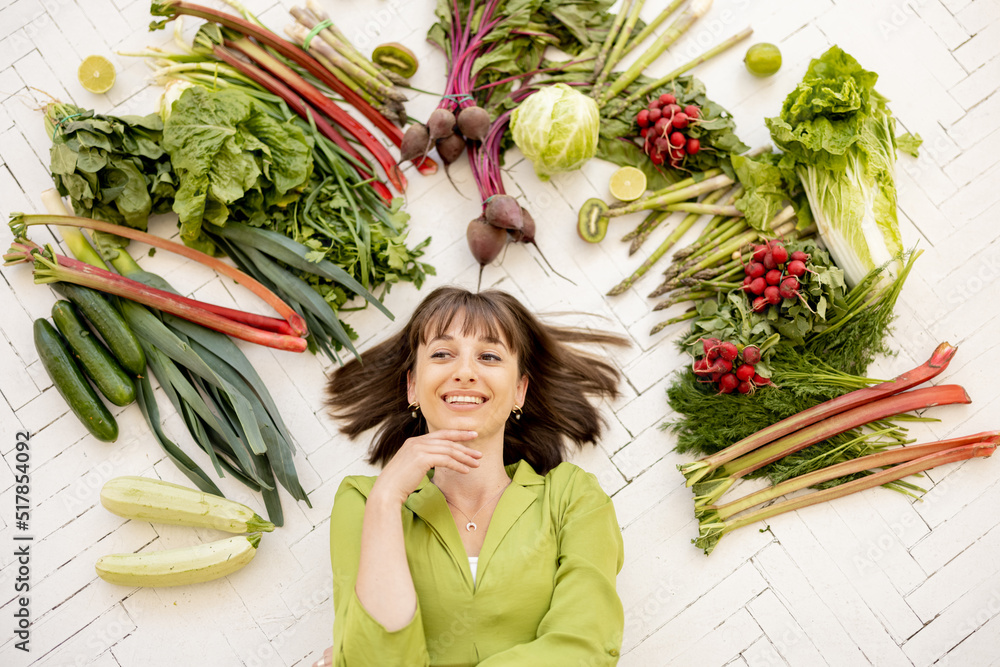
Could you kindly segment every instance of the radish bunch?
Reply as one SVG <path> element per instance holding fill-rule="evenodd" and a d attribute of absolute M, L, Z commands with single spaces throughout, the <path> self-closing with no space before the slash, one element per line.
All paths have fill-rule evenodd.
<path fill-rule="evenodd" d="M 664 93 L 649 102 L 648 106 L 637 113 L 636 122 L 640 129 L 640 135 L 644 140 L 643 150 L 657 166 L 666 163 L 675 168 L 679 167 L 688 155 L 696 155 L 701 149 L 700 139 L 687 136 L 686 130 L 701 117 L 701 109 L 696 105 L 690 104 L 682 108 L 677 102 L 676 96 L 670 93 Z"/>
<path fill-rule="evenodd" d="M 740 346 L 731 341 L 722 341 L 717 338 L 703 338 L 703 355 L 696 358 L 692 369 L 702 382 L 713 382 L 718 388 L 720 393 L 727 394 L 735 392 L 746 394 L 754 392 L 756 388 L 772 384 L 769 379 L 757 373 L 756 365 L 761 361 L 761 349 L 753 345 Z"/>
<path fill-rule="evenodd" d="M 757 244 L 752 247 L 752 259 L 744 267 L 745 276 L 741 287 L 751 300 L 753 312 L 762 312 L 772 305 L 780 305 L 784 299 L 796 299 L 800 297 L 801 279 L 809 269 L 808 264 L 810 255 L 802 251 L 789 252 L 781 241 L 774 239 L 765 244 Z"/>

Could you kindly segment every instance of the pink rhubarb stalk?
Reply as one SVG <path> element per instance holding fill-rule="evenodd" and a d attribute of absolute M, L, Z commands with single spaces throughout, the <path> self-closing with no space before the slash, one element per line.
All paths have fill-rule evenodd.
<path fill-rule="evenodd" d="M 24 261 L 33 259 L 35 263 L 34 275 L 36 283 L 66 282 L 88 287 L 151 307 L 245 341 L 292 352 L 304 352 L 308 346 L 304 338 L 267 331 L 234 320 L 205 308 L 205 304 L 162 290 L 157 289 L 75 259 L 56 254 L 50 250 L 47 254 L 33 248 Z"/>
<path fill-rule="evenodd" d="M 824 419 L 859 406 L 905 391 L 935 377 L 945 369 L 958 349 L 945 342 L 938 345 L 930 359 L 920 366 L 898 376 L 892 380 L 869 387 L 856 390 L 812 407 L 769 426 L 749 436 L 714 454 L 678 467 L 687 478 L 687 485 L 691 486 L 723 465 L 774 440 Z"/>
<path fill-rule="evenodd" d="M 822 483 L 862 472 L 899 464 L 958 447 L 979 443 L 1000 445 L 1000 431 L 989 431 L 966 436 L 917 445 L 903 446 L 879 452 L 830 466 L 792 478 L 724 504 L 703 506 L 699 513 L 725 520 L 739 513 L 793 492 L 815 486 Z"/>
<path fill-rule="evenodd" d="M 12 215 L 11 223 L 15 236 L 19 236 L 24 228 L 35 225 L 52 224 L 103 232 L 120 236 L 145 243 L 149 245 L 169 251 L 198 262 L 234 280 L 249 290 L 273 308 L 287 323 L 291 333 L 300 336 L 305 336 L 308 331 L 305 320 L 278 296 L 264 285 L 242 271 L 212 256 L 184 245 L 136 229 L 82 217 L 58 215 Z"/>
<path fill-rule="evenodd" d="M 789 512 L 886 484 L 940 465 L 961 461 L 976 457 L 990 457 L 998 446 L 995 438 L 941 451 L 890 467 L 877 473 L 850 482 L 771 505 L 739 518 L 728 521 L 701 521 L 699 529 L 699 537 L 693 542 L 709 555 L 723 536 L 739 528 Z"/>

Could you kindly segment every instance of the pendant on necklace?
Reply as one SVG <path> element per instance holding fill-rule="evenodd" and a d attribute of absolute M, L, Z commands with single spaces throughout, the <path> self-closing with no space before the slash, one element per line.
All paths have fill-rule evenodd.
<path fill-rule="evenodd" d="M 473 522 L 470 521 L 466 526 L 466 530 L 470 532 L 472 532 L 477 530 L 477 525 Z"/>

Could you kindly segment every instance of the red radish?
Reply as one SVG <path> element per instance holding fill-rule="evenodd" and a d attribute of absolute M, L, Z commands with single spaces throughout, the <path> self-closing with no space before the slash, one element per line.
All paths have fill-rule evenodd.
<path fill-rule="evenodd" d="M 656 123 L 661 117 L 662 113 L 659 108 L 653 108 L 648 111 L 648 120 L 652 123 Z"/>
<path fill-rule="evenodd" d="M 654 99 L 647 105 L 649 110 L 656 109 L 660 109 L 665 106 L 658 98 Z"/>
<path fill-rule="evenodd" d="M 695 361 L 693 365 L 693 373 L 701 375 L 710 373 L 709 364 L 708 360 L 706 358 L 702 358 Z"/>
<path fill-rule="evenodd" d="M 795 251 L 790 254 L 790 259 L 794 261 L 800 261 L 804 263 L 809 260 L 809 255 L 803 251 Z"/>
<path fill-rule="evenodd" d="M 683 111 L 690 119 L 695 119 L 699 118 L 700 114 L 700 110 L 697 106 L 692 104 L 685 107 Z"/>
<path fill-rule="evenodd" d="M 753 261 L 763 263 L 765 255 L 767 251 L 767 247 L 763 245 L 754 245 L 753 248 L 753 253 L 752 257 Z"/>
<path fill-rule="evenodd" d="M 755 385 L 760 386 L 766 386 L 771 384 L 771 380 L 758 374 L 755 374 L 752 380 Z"/>
<path fill-rule="evenodd" d="M 658 150 L 665 153 L 671 151 L 672 146 L 668 138 L 662 136 L 657 138 L 654 142 L 654 144 Z"/>
<path fill-rule="evenodd" d="M 692 155 L 697 154 L 700 150 L 700 140 L 692 138 L 687 141 L 686 150 L 688 154 Z"/>
<path fill-rule="evenodd" d="M 764 292 L 764 297 L 769 304 L 776 305 L 780 303 L 782 299 L 780 292 L 779 287 L 772 285 L 766 288 Z"/>
<path fill-rule="evenodd" d="M 663 105 L 668 105 L 676 103 L 676 97 L 672 94 L 668 93 L 664 93 L 659 96 L 659 102 Z"/>
<path fill-rule="evenodd" d="M 650 125 L 649 114 L 649 109 L 644 109 L 639 111 L 636 118 L 636 121 L 640 128 L 646 128 Z"/>
<path fill-rule="evenodd" d="M 762 277 L 766 272 L 766 271 L 762 263 L 756 261 L 751 263 L 747 266 L 746 273 L 747 275 L 753 278 Z"/>
<path fill-rule="evenodd" d="M 726 394 L 731 393 L 739 386 L 739 381 L 735 374 L 727 373 L 720 378 L 719 381 L 720 392 Z"/>
<path fill-rule="evenodd" d="M 702 341 L 704 354 L 711 360 L 718 356 L 718 347 L 721 342 L 718 338 L 704 338 Z"/>
<path fill-rule="evenodd" d="M 778 269 L 770 269 L 765 275 L 765 280 L 768 285 L 780 285 L 782 278 L 782 272 Z"/>
<path fill-rule="evenodd" d="M 763 258 L 763 264 L 767 270 L 771 270 L 776 268 L 777 264 L 774 259 L 772 251 L 769 248 L 765 250 Z"/>
<path fill-rule="evenodd" d="M 654 130 L 657 135 L 665 135 L 668 130 L 670 126 L 669 119 L 661 117 L 654 125 Z"/>
<path fill-rule="evenodd" d="M 646 138 L 651 128 L 645 127 L 643 127 L 640 131 L 640 137 L 644 139 Z"/>
<path fill-rule="evenodd" d="M 782 281 L 779 290 L 779 294 L 784 298 L 795 298 L 798 294 L 799 283 L 796 277 L 790 276 Z"/>
<path fill-rule="evenodd" d="M 749 381 L 741 381 L 737 387 L 737 391 L 742 394 L 748 394 L 752 392 L 753 388 Z"/>
<path fill-rule="evenodd" d="M 759 296 L 753 301 L 752 308 L 753 312 L 761 312 L 766 308 L 768 304 L 768 300 L 763 296 Z"/>
<path fill-rule="evenodd" d="M 752 366 L 758 363 L 761 359 L 761 354 L 760 349 L 756 346 L 751 345 L 745 347 L 742 353 L 744 363 Z"/>
<path fill-rule="evenodd" d="M 663 111 L 664 115 L 668 117 L 672 117 L 681 112 L 681 107 L 674 103 L 664 106 Z"/>
<path fill-rule="evenodd" d="M 505 230 L 487 223 L 483 215 L 470 222 L 467 228 L 467 239 L 471 252 L 479 264 L 483 266 L 495 260 L 503 249 L 507 241 L 507 234 Z"/>
<path fill-rule="evenodd" d="M 776 264 L 780 265 L 785 263 L 788 259 L 788 251 L 782 244 L 777 244 L 772 247 L 772 255 Z"/>
<path fill-rule="evenodd" d="M 766 280 L 763 276 L 759 276 L 751 281 L 750 290 L 753 294 L 758 295 L 762 295 L 767 286 Z"/>
<path fill-rule="evenodd" d="M 795 259 L 789 262 L 786 268 L 787 273 L 791 276 L 798 277 L 796 278 L 803 276 L 806 272 L 806 267 L 803 261 Z"/>
<path fill-rule="evenodd" d="M 753 279 L 750 275 L 746 275 L 742 282 L 742 288 L 744 292 L 748 293 L 752 293 L 751 284 Z"/>
<path fill-rule="evenodd" d="M 650 156 L 650 158 L 654 165 L 661 165 L 664 161 L 664 154 L 658 151 L 654 151 Z"/>
<path fill-rule="evenodd" d="M 737 368 L 736 372 L 736 376 L 742 381 L 748 381 L 755 375 L 755 371 L 753 366 L 745 363 Z"/>
<path fill-rule="evenodd" d="M 726 341 L 720 344 L 720 357 L 729 362 L 735 361 L 739 354 L 738 349 L 735 344 L 729 341 Z"/>
<path fill-rule="evenodd" d="M 683 148 L 672 148 L 670 151 L 671 158 L 679 162 L 684 158 L 686 154 Z"/>
<path fill-rule="evenodd" d="M 681 147 L 685 145 L 686 139 L 684 135 L 680 132 L 674 131 L 670 136 L 670 143 L 672 147 Z"/>
<path fill-rule="evenodd" d="M 680 129 L 687 127 L 688 123 L 688 116 L 682 111 L 675 114 L 674 115 L 672 122 L 673 127 Z"/>

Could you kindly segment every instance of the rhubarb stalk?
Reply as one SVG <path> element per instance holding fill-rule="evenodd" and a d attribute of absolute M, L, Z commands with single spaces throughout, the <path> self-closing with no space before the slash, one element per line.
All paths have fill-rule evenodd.
<path fill-rule="evenodd" d="M 34 279 L 36 283 L 67 282 L 98 290 L 175 315 L 181 318 L 245 341 L 292 352 L 304 352 L 307 347 L 306 339 L 296 336 L 281 334 L 253 327 L 207 309 L 203 303 L 160 290 L 75 259 L 57 254 L 49 247 L 46 252 L 15 243 L 11 252 L 3 256 L 7 263 L 17 263 L 21 261 L 34 261 Z"/>
<path fill-rule="evenodd" d="M 738 458 L 731 459 L 714 469 L 715 476 L 698 482 L 695 486 L 695 507 L 713 504 L 739 479 L 770 463 L 831 437 L 866 424 L 915 410 L 936 406 L 972 402 L 965 390 L 960 385 L 939 385 L 891 395 L 881 399 L 849 410 L 843 411 L 777 439 Z M 883 386 L 877 386 L 856 391 L 863 392 Z"/>
<path fill-rule="evenodd" d="M 275 309 L 285 320 L 294 334 L 302 336 L 307 335 L 307 327 L 304 319 L 273 292 L 253 278 L 245 273 L 218 259 L 197 250 L 169 240 L 131 228 L 91 219 L 73 216 L 13 213 L 9 223 L 15 237 L 22 236 L 26 228 L 34 225 L 51 224 L 58 225 L 65 229 L 82 228 L 116 235 L 145 243 L 149 245 L 173 252 L 188 259 L 196 261 L 238 282 Z M 99 264 L 95 262 L 84 262 L 107 268 L 102 259 Z"/>
<path fill-rule="evenodd" d="M 691 486 L 729 462 L 775 440 L 819 421 L 857 407 L 907 390 L 934 378 L 946 368 L 958 349 L 946 342 L 938 345 L 930 359 L 920 366 L 904 373 L 889 381 L 877 385 L 856 390 L 812 407 L 769 426 L 715 454 L 678 466 L 687 479 L 687 485 Z"/>
<path fill-rule="evenodd" d="M 898 464 L 881 471 L 850 482 L 788 500 L 763 508 L 745 516 L 728 521 L 706 521 L 700 524 L 698 537 L 693 543 L 709 555 L 723 536 L 739 528 L 789 512 L 879 486 L 913 475 L 943 464 L 961 461 L 976 457 L 990 457 L 998 446 L 995 438 L 937 452 L 903 463 Z"/>

